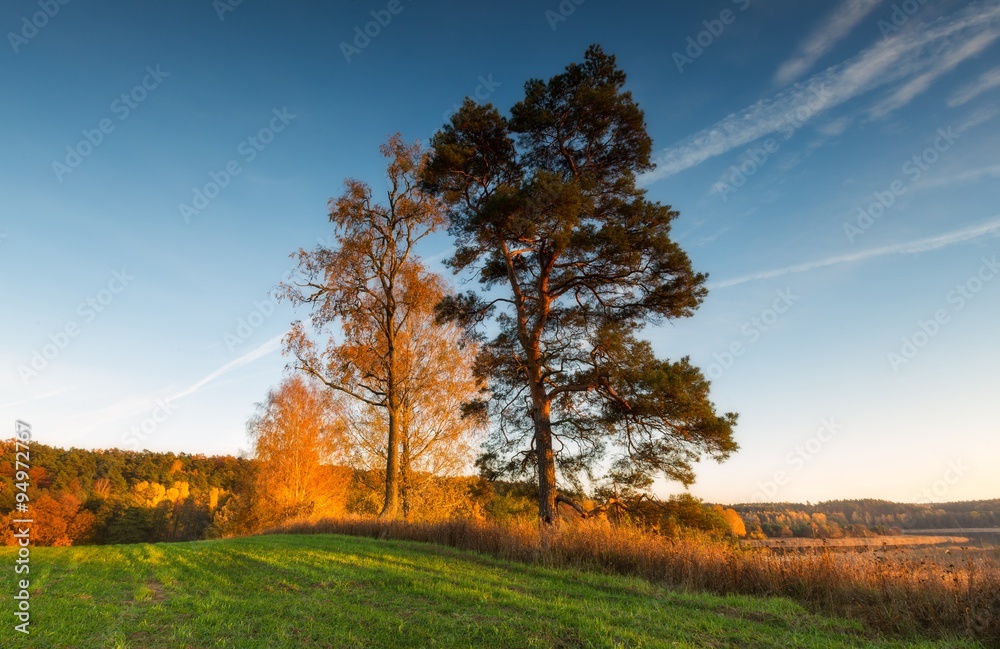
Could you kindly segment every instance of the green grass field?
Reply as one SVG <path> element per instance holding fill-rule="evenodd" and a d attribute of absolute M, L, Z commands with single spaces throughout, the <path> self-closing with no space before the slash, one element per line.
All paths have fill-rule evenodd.
<path fill-rule="evenodd" d="M 677 593 L 637 579 L 525 566 L 431 545 L 327 535 L 300 535 L 170 544 L 32 549 L 31 637 L 14 632 L 14 549 L 0 548 L 0 565 L 7 566 L 0 596 L 0 647 L 158 648 L 191 647 L 301 648 L 356 647 L 754 647 L 968 647 L 958 642 L 926 643 L 880 640 L 856 623 L 811 615 L 790 600 Z"/>

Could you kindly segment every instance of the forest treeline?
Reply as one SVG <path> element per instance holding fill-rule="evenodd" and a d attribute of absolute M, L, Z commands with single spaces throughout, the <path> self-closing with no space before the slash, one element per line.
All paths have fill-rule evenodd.
<path fill-rule="evenodd" d="M 330 496 L 320 504 L 309 500 L 309 509 L 275 507 L 275 502 L 254 492 L 262 473 L 259 459 L 118 450 L 61 449 L 36 443 L 31 446 L 32 466 L 27 488 L 34 520 L 34 541 L 40 545 L 75 545 L 196 540 L 248 534 L 301 517 L 377 514 L 382 505 L 384 478 L 377 470 L 326 464 L 318 481 Z M 658 502 L 639 498 L 607 514 L 610 518 L 638 523 L 672 537 L 696 531 L 718 538 L 745 536 L 832 538 L 892 534 L 908 529 L 941 529 L 967 527 L 1000 527 L 1000 499 L 957 503 L 907 504 L 876 500 L 842 500 L 815 504 L 777 503 L 739 505 L 729 508 L 708 504 L 686 494 Z M 537 492 L 530 481 L 516 482 L 464 475 L 445 477 L 423 473 L 410 480 L 410 520 L 433 521 L 459 517 L 503 521 L 537 518 Z M 0 441 L 0 519 L 6 544 L 12 544 L 16 486 L 12 442 Z"/>
<path fill-rule="evenodd" d="M 330 490 L 322 503 L 310 502 L 309 509 L 275 508 L 273 498 L 265 498 L 255 491 L 261 475 L 259 460 L 251 458 L 117 450 L 60 449 L 35 442 L 31 448 L 32 464 L 27 489 L 34 524 L 32 530 L 34 544 L 55 546 L 200 540 L 253 533 L 297 518 L 314 516 L 375 515 L 381 507 L 384 476 L 374 471 L 326 464 L 319 482 Z M 537 517 L 537 494 L 531 482 L 490 481 L 482 477 L 421 475 L 416 478 L 410 520 L 429 521 L 460 517 L 502 521 Z M 676 496 L 641 514 L 642 521 L 674 536 L 693 529 L 720 538 L 741 533 L 742 525 L 734 511 L 708 505 L 690 496 Z M 13 441 L 0 441 L 0 527 L 5 545 L 13 545 L 16 487 Z"/>
<path fill-rule="evenodd" d="M 23 490 L 29 497 L 29 510 L 33 520 L 32 541 L 39 545 L 67 545 L 192 540 L 218 536 L 233 505 L 232 498 L 248 478 L 253 466 L 251 461 L 230 456 L 212 457 L 200 455 L 109 450 L 62 449 L 38 443 L 31 444 L 29 479 L 23 483 L 16 480 L 13 441 L 0 441 L 0 517 L 4 530 L 4 544 L 12 544 L 13 520 L 19 517 L 14 510 L 16 493 Z"/>
<path fill-rule="evenodd" d="M 742 504 L 733 506 L 744 520 L 749 538 L 837 538 L 900 534 L 909 530 L 972 528 L 1000 528 L 1000 499 L 958 502 L 910 504 L 873 499 L 837 500 L 812 504 L 778 503 Z"/>

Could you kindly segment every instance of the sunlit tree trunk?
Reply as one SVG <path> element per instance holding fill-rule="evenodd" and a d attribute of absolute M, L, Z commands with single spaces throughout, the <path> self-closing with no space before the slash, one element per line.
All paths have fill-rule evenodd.
<path fill-rule="evenodd" d="M 380 513 L 380 518 L 395 518 L 399 508 L 399 408 L 394 402 L 394 398 L 390 396 L 390 404 L 388 408 L 388 424 L 387 455 L 384 506 Z"/>
<path fill-rule="evenodd" d="M 550 526 L 558 523 L 556 504 L 557 491 L 551 425 L 551 405 L 549 400 L 543 396 L 533 406 L 533 415 L 535 431 L 535 444 L 536 466 L 539 490 L 538 498 L 540 522 Z M 544 392 L 544 388 L 540 388 L 540 392 Z"/>
<path fill-rule="evenodd" d="M 399 507 L 399 454 L 400 400 L 398 378 L 396 374 L 397 367 L 395 331 L 396 324 L 395 301 L 393 282 L 395 278 L 391 276 L 385 284 L 388 288 L 386 296 L 387 348 L 387 426 L 387 455 L 384 505 L 379 518 L 396 518 Z"/>
<path fill-rule="evenodd" d="M 412 508 L 412 488 L 410 470 L 411 472 L 411 459 L 408 439 L 408 435 L 404 434 L 402 437 L 401 449 L 400 482 L 400 488 L 402 503 L 402 509 L 403 517 L 407 519 L 411 518 Z"/>

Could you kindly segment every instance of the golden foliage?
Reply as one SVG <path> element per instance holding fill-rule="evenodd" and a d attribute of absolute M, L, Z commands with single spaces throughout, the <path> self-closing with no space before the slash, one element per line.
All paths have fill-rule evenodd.
<path fill-rule="evenodd" d="M 135 485 L 133 496 L 134 504 L 141 507 L 155 507 L 162 502 L 168 502 L 175 504 L 185 501 L 190 495 L 190 487 L 187 481 L 176 481 L 170 488 L 156 482 L 141 481 Z"/>
<path fill-rule="evenodd" d="M 269 394 L 266 403 L 260 405 L 257 414 L 250 422 L 249 429 L 259 466 L 253 490 L 253 508 L 259 521 L 279 521 L 291 518 L 316 518 L 343 513 L 350 476 L 344 469 L 333 465 L 343 451 L 345 435 L 341 420 L 333 416 L 330 397 L 325 390 L 301 376 L 293 376 Z"/>
<path fill-rule="evenodd" d="M 723 508 L 720 506 L 716 506 L 729 528 L 732 534 L 738 538 L 742 538 L 746 536 L 747 532 L 744 521 L 738 512 L 730 508 Z"/>
<path fill-rule="evenodd" d="M 388 160 L 385 202 L 377 202 L 369 185 L 356 179 L 346 180 L 344 194 L 330 202 L 329 219 L 335 226 L 336 245 L 297 253 L 299 279 L 281 286 L 281 295 L 296 304 L 311 306 L 311 324 L 318 336 L 309 336 L 303 323 L 294 323 L 284 342 L 287 352 L 295 356 L 298 368 L 317 378 L 342 397 L 338 402 L 354 438 L 353 464 L 366 470 L 382 470 L 385 488 L 381 515 L 396 516 L 401 492 L 405 512 L 413 500 L 408 495 L 420 488 L 420 474 L 436 475 L 452 472 L 469 458 L 465 445 L 470 427 L 458 417 L 462 400 L 475 388 L 470 371 L 472 350 L 463 347 L 464 335 L 458 327 L 436 325 L 434 310 L 447 291 L 443 280 L 426 269 L 413 252 L 416 243 L 445 224 L 445 211 L 437 199 L 422 192 L 420 178 L 427 159 L 419 144 L 406 144 L 397 133 L 380 150 Z M 332 329 L 339 330 L 337 343 L 331 333 L 325 344 L 318 341 Z"/>
<path fill-rule="evenodd" d="M 472 370 L 477 348 L 465 336 L 464 331 L 454 324 L 437 324 L 434 308 L 446 294 L 445 282 L 439 276 L 423 271 L 419 264 L 413 263 L 404 275 L 403 295 L 410 307 L 407 324 L 396 341 L 400 382 L 399 432 L 400 454 L 399 470 L 403 512 L 406 517 L 418 519 L 439 518 L 456 507 L 449 498 L 433 498 L 431 493 L 448 494 L 449 487 L 439 481 L 439 477 L 453 477 L 470 471 L 474 445 L 481 431 L 480 421 L 462 417 L 462 405 L 478 395 L 482 387 Z M 342 403 L 353 443 L 351 457 L 353 466 L 368 471 L 385 471 L 388 436 L 386 417 L 381 410 L 363 404 L 353 407 Z"/>

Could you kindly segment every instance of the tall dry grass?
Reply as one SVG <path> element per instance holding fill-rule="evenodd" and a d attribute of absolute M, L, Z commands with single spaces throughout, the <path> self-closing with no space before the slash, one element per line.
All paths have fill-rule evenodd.
<path fill-rule="evenodd" d="M 906 551 L 844 553 L 778 554 L 765 549 L 743 549 L 734 545 L 700 539 L 669 539 L 637 528 L 613 526 L 603 520 L 565 524 L 554 532 L 540 534 L 537 524 L 528 521 L 504 523 L 458 520 L 434 523 L 412 523 L 359 517 L 288 523 L 265 533 L 326 533 L 429 542 L 490 555 L 499 558 L 551 566 L 582 568 L 640 577 L 686 590 L 766 596 L 785 596 L 804 603 L 811 610 L 859 618 L 882 632 L 899 635 L 965 636 L 1000 647 L 1000 567 L 994 559 L 966 554 L 950 563 L 927 559 Z"/>

